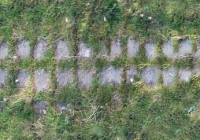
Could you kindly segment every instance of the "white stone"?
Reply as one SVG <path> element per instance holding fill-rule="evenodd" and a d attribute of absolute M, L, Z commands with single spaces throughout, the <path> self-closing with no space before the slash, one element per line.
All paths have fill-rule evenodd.
<path fill-rule="evenodd" d="M 111 66 L 107 68 L 102 71 L 99 75 L 100 83 L 103 85 L 108 83 L 113 84 L 121 84 L 122 80 L 122 69 L 120 68 L 115 69 L 115 68 Z"/>
<path fill-rule="evenodd" d="M 171 41 L 168 41 L 164 42 L 162 49 L 163 51 L 163 53 L 166 57 L 174 59 L 176 56 L 176 54 L 174 52 L 174 48 Z"/>
<path fill-rule="evenodd" d="M 146 67 L 142 73 L 142 81 L 143 83 L 151 86 L 155 86 L 157 84 L 159 77 L 159 69 L 155 67 L 147 67 L 147 69 Z"/>
<path fill-rule="evenodd" d="M 179 77 L 179 81 L 184 82 L 189 82 L 192 76 L 193 72 L 191 70 L 183 69 L 179 69 L 178 75 Z"/>
<path fill-rule="evenodd" d="M 135 81 L 135 77 L 138 73 L 137 68 L 134 67 L 130 67 L 130 68 L 126 70 L 126 79 L 129 84 L 129 82 L 133 83 Z"/>
<path fill-rule="evenodd" d="M 59 60 L 63 60 L 68 58 L 70 54 L 69 48 L 68 44 L 64 41 L 60 40 L 59 42 L 58 40 L 56 51 L 56 58 Z"/>
<path fill-rule="evenodd" d="M 113 40 L 111 43 L 111 49 L 110 56 L 110 60 L 114 60 L 115 58 L 120 57 L 120 56 L 122 52 L 121 47 L 120 40 L 119 39 L 117 40 Z"/>
<path fill-rule="evenodd" d="M 130 57 L 135 57 L 139 51 L 139 42 L 138 42 L 132 39 L 134 38 L 130 37 L 129 36 L 128 41 L 127 48 L 128 46 L 127 51 L 127 56 Z"/>
<path fill-rule="evenodd" d="M 0 60 L 1 60 L 5 59 L 8 55 L 9 49 L 8 51 L 8 47 L 5 43 L 1 43 L 3 44 L 0 44 Z"/>
<path fill-rule="evenodd" d="M 82 42 L 81 43 L 80 41 L 79 48 L 78 56 L 86 58 L 88 58 L 92 57 L 92 48 L 91 48 Z"/>
<path fill-rule="evenodd" d="M 191 41 L 188 39 L 184 39 L 186 40 L 181 41 L 179 45 L 180 47 L 179 46 L 178 58 L 181 58 L 187 55 L 192 53 L 192 48 Z"/>
<path fill-rule="evenodd" d="M 170 68 L 164 69 L 162 73 L 163 79 L 163 84 L 164 86 L 168 86 L 173 85 L 176 79 L 177 75 L 177 69 L 172 67 Z"/>
<path fill-rule="evenodd" d="M 34 53 L 34 59 L 35 59 L 39 61 L 43 59 L 48 49 L 47 42 L 43 40 L 39 40 L 41 41 L 38 41 L 37 45 L 35 46 Z"/>
<path fill-rule="evenodd" d="M 157 49 L 155 44 L 151 42 L 147 43 L 145 45 L 146 56 L 148 59 L 152 59 L 157 57 Z"/>

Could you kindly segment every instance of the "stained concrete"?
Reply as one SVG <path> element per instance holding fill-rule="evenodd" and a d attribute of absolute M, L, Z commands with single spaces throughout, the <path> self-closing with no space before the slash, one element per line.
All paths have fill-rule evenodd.
<path fill-rule="evenodd" d="M 58 60 L 62 60 L 67 59 L 70 55 L 69 45 L 65 42 L 66 41 L 61 40 L 59 41 L 58 41 L 56 49 L 56 57 Z"/>
<path fill-rule="evenodd" d="M 169 86 L 174 84 L 176 80 L 177 76 L 177 69 L 173 67 L 169 67 L 171 68 L 164 69 L 162 73 L 163 81 L 163 85 L 165 86 Z"/>
<path fill-rule="evenodd" d="M 157 49 L 155 44 L 151 42 L 147 43 L 146 42 L 145 47 L 146 55 L 147 59 L 151 59 L 156 58 L 158 54 L 157 53 Z"/>
<path fill-rule="evenodd" d="M 48 49 L 48 45 L 46 41 L 42 40 L 39 40 L 34 49 L 34 59 L 35 59 L 39 61 L 43 59 Z"/>
<path fill-rule="evenodd" d="M 16 77 L 16 78 L 15 82 L 17 79 L 17 82 L 16 83 L 19 88 L 23 88 L 27 87 L 28 83 L 29 85 L 30 79 L 30 75 L 29 71 L 23 70 L 21 71 L 19 71 Z"/>
<path fill-rule="evenodd" d="M 178 73 L 179 81 L 182 82 L 189 82 L 192 76 L 193 72 L 191 70 L 187 69 L 179 69 Z"/>
<path fill-rule="evenodd" d="M 119 39 L 117 40 L 113 40 L 111 43 L 110 59 L 110 60 L 114 60 L 115 58 L 120 57 L 121 53 L 122 53 L 120 40 Z"/>
<path fill-rule="evenodd" d="M 126 70 L 126 77 L 127 83 L 131 83 L 135 82 L 135 76 L 138 75 L 138 71 L 136 67 L 130 67 L 130 68 Z"/>
<path fill-rule="evenodd" d="M 0 60 L 1 60 L 5 59 L 8 55 L 9 50 L 8 49 L 8 45 L 7 47 L 6 43 L 1 43 L 0 46 Z"/>
<path fill-rule="evenodd" d="M 192 45 L 190 40 L 189 39 L 185 39 L 181 41 L 180 42 L 179 46 L 178 59 L 183 57 L 187 55 L 192 53 Z"/>
<path fill-rule="evenodd" d="M 102 71 L 99 75 L 99 79 L 101 84 L 104 85 L 108 83 L 111 84 L 121 84 L 122 80 L 122 69 L 120 68 L 115 68 L 111 66 L 109 67 L 108 67 Z"/>
<path fill-rule="evenodd" d="M 128 38 L 127 49 L 127 56 L 132 58 L 133 57 L 134 57 L 138 54 L 139 50 L 139 42 L 138 42 L 131 37 Z"/>
<path fill-rule="evenodd" d="M 7 71 L 4 69 L 0 69 L 0 88 L 3 88 L 5 86 L 7 79 Z"/>
<path fill-rule="evenodd" d="M 45 69 L 39 69 L 35 71 L 35 87 L 37 92 L 44 91 L 48 89 L 49 89 L 50 85 L 50 76 L 49 72 L 44 70 Z"/>
<path fill-rule="evenodd" d="M 91 70 L 78 69 L 78 84 L 79 88 L 88 88 L 92 86 L 92 82 L 93 78 L 94 70 L 90 69 Z"/>
<path fill-rule="evenodd" d="M 64 69 L 66 70 L 58 71 L 57 78 L 57 82 L 59 87 L 63 87 L 73 83 L 74 81 L 74 75 L 72 70 Z"/>
<path fill-rule="evenodd" d="M 176 58 L 176 53 L 174 52 L 174 48 L 172 42 L 173 41 L 168 41 L 164 42 L 162 47 L 163 53 L 166 57 L 173 59 Z"/>
<path fill-rule="evenodd" d="M 159 69 L 155 67 L 147 67 L 147 69 L 146 67 L 142 73 L 142 81 L 143 83 L 151 86 L 155 86 L 157 84 L 159 77 Z"/>
<path fill-rule="evenodd" d="M 91 58 L 92 56 L 92 52 L 93 54 L 92 48 L 86 45 L 85 43 L 81 42 L 80 42 L 78 47 L 79 53 L 78 51 L 78 56 L 82 58 Z"/>
<path fill-rule="evenodd" d="M 21 58 L 23 59 L 28 58 L 30 57 L 31 47 L 30 49 L 29 41 L 25 40 L 22 40 L 18 42 L 17 45 L 17 55 Z"/>

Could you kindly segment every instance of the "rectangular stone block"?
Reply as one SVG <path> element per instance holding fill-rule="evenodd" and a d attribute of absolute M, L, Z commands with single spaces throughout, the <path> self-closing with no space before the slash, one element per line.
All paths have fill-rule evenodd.
<path fill-rule="evenodd" d="M 63 40 L 59 40 L 56 47 L 56 58 L 59 60 L 63 60 L 67 59 L 70 55 L 69 45 L 64 41 Z"/>
<path fill-rule="evenodd" d="M 117 40 L 113 40 L 111 43 L 110 59 L 111 61 L 118 57 L 120 57 L 121 53 L 122 53 L 120 40 L 119 39 Z"/>
<path fill-rule="evenodd" d="M 7 45 L 5 44 L 7 43 L 1 43 L 0 46 L 0 60 L 1 60 L 5 59 L 8 55 L 9 50 Z"/>
<path fill-rule="evenodd" d="M 91 70 L 78 69 L 78 84 L 79 88 L 88 88 L 92 86 L 93 74 L 96 72 L 94 70 L 90 69 Z"/>
<path fill-rule="evenodd" d="M 190 40 L 189 39 L 185 39 L 181 41 L 180 42 L 179 47 L 178 58 L 181 58 L 187 55 L 192 53 L 192 45 Z"/>
<path fill-rule="evenodd" d="M 146 56 L 148 59 L 152 59 L 157 57 L 158 53 L 157 55 L 157 49 L 155 44 L 151 42 L 147 43 L 145 45 Z"/>
<path fill-rule="evenodd" d="M 57 82 L 59 87 L 63 87 L 68 85 L 74 83 L 74 77 L 73 70 L 72 70 L 64 69 L 66 70 L 58 71 L 57 78 Z"/>
<path fill-rule="evenodd" d="M 35 80 L 34 78 L 35 83 L 35 87 L 37 92 L 48 90 L 50 87 L 50 77 L 49 72 L 44 70 L 45 69 L 39 69 L 35 71 Z"/>
<path fill-rule="evenodd" d="M 6 70 L 1 68 L 0 71 L 0 88 L 2 88 L 6 85 L 7 77 L 7 71 Z"/>
<path fill-rule="evenodd" d="M 29 71 L 24 70 L 20 70 L 22 71 L 19 71 L 16 77 L 16 80 L 15 81 L 17 85 L 17 87 L 22 88 L 23 88 L 27 87 L 30 81 L 30 75 Z"/>
<path fill-rule="evenodd" d="M 82 42 L 80 42 L 78 47 L 79 53 L 78 51 L 78 56 L 82 58 L 91 58 L 92 56 L 92 52 L 93 54 L 92 48 L 88 46 Z"/>
<path fill-rule="evenodd" d="M 155 67 L 147 67 L 147 69 L 146 67 L 142 73 L 142 81 L 143 83 L 151 86 L 155 86 L 158 82 L 159 76 L 159 69 Z"/>
<path fill-rule="evenodd" d="M 99 79 L 101 84 L 104 85 L 108 83 L 111 84 L 121 84 L 122 80 L 122 72 L 123 72 L 121 68 L 119 68 L 115 69 L 115 68 L 111 66 L 109 67 L 108 67 L 102 71 L 99 75 Z"/>
<path fill-rule="evenodd" d="M 22 40 L 18 42 L 17 45 L 17 54 L 19 57 L 23 59 L 28 58 L 30 57 L 30 53 L 31 49 L 29 43 L 30 42 L 26 40 Z"/>
<path fill-rule="evenodd" d="M 130 67 L 130 68 L 126 70 L 126 77 L 127 83 L 131 83 L 135 82 L 135 77 L 138 73 L 137 68 L 135 67 Z"/>
<path fill-rule="evenodd" d="M 164 42 L 164 43 L 162 47 L 163 54 L 167 57 L 172 59 L 176 58 L 176 53 L 174 52 L 174 48 L 172 42 L 173 41 L 168 41 Z"/>
<path fill-rule="evenodd" d="M 127 49 L 127 56 L 133 58 L 131 57 L 135 57 L 139 51 L 139 42 L 136 41 L 131 37 L 128 38 Z"/>
<path fill-rule="evenodd" d="M 44 57 L 48 49 L 48 47 L 47 42 L 43 40 L 39 40 L 34 49 L 34 59 L 36 59 L 38 61 L 42 60 Z"/>
<path fill-rule="evenodd" d="M 163 81 L 163 85 L 165 86 L 169 86 L 174 84 L 176 80 L 177 74 L 177 69 L 172 67 L 170 68 L 164 69 L 162 73 Z"/>
<path fill-rule="evenodd" d="M 181 82 L 189 82 L 191 78 L 193 73 L 192 70 L 186 69 L 179 69 L 178 74 L 180 83 Z"/>

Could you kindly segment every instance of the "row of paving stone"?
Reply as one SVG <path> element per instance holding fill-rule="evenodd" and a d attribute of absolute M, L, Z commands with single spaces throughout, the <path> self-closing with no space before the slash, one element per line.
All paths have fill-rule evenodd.
<path fill-rule="evenodd" d="M 179 47 L 178 52 L 174 51 L 174 47 L 172 43 L 172 41 L 167 41 L 163 43 L 162 48 L 163 54 L 169 58 L 176 59 L 182 58 L 188 54 L 193 54 L 194 58 L 200 58 L 200 44 L 198 45 L 197 46 L 196 51 L 197 52 L 193 53 L 192 43 L 189 39 L 185 39 L 179 42 Z M 102 45 L 102 49 L 100 52 L 100 57 L 104 57 L 105 56 L 112 60 L 122 55 L 122 49 L 121 45 L 120 40 L 113 40 L 111 43 L 111 48 L 109 56 L 108 53 L 107 49 L 105 49 L 105 45 Z M 64 60 L 72 57 L 74 57 L 69 54 L 73 54 L 71 52 L 70 44 L 65 41 L 61 40 L 59 40 L 56 45 L 56 56 L 57 60 Z M 20 40 L 16 45 L 16 56 L 17 56 L 23 59 L 29 58 L 31 54 L 31 48 L 28 40 Z M 38 60 L 38 61 L 44 58 L 45 54 L 48 50 L 50 48 L 46 40 L 38 40 L 34 48 L 34 59 Z M 127 56 L 131 58 L 136 56 L 138 54 L 140 45 L 139 42 L 130 37 L 129 37 L 127 41 Z M 93 57 L 93 52 L 92 47 L 91 47 L 87 45 L 82 42 L 80 42 L 77 56 L 86 58 L 90 58 Z M 151 42 L 147 42 L 144 47 L 146 52 L 146 57 L 149 59 L 156 58 L 159 54 L 157 51 L 157 47 L 155 43 Z M 9 51 L 8 47 L 5 43 L 1 43 L 0 46 L 0 60 L 4 59 L 9 55 Z"/>
<path fill-rule="evenodd" d="M 56 75 L 57 83 L 58 87 L 61 87 L 69 85 L 75 84 L 76 80 L 74 79 L 78 79 L 78 86 L 81 88 L 86 88 L 90 87 L 96 74 L 101 85 L 109 83 L 114 84 L 120 84 L 124 79 L 122 78 L 123 72 L 123 68 L 116 68 L 109 66 L 97 74 L 95 68 L 87 70 L 82 69 L 78 69 L 76 75 L 73 70 L 69 69 L 63 70 L 64 71 L 57 70 Z M 161 71 L 159 67 L 148 67 L 142 71 L 138 71 L 136 67 L 132 67 L 126 70 L 126 81 L 131 82 L 135 82 L 134 76 L 140 75 L 143 83 L 149 85 L 156 85 L 161 75 L 163 79 L 163 85 L 167 86 L 173 84 L 178 78 L 178 81 L 188 81 L 194 73 L 199 75 L 199 68 L 194 68 L 193 70 L 172 68 L 165 69 Z M 108 58 L 112 61 L 117 57 L 121 57 L 122 51 L 120 40 L 113 40 L 111 43 L 111 48 L 109 56 L 108 52 L 104 45 L 102 45 L 102 49 L 99 56 L 93 56 L 93 49 L 82 42 L 81 41 L 78 47 L 78 56 L 82 58 L 104 57 Z M 197 50 L 194 54 L 190 39 L 185 39 L 179 42 L 179 51 L 175 52 L 171 41 L 167 41 L 163 43 L 162 49 L 164 54 L 168 57 L 174 59 L 182 58 L 188 54 L 192 54 L 196 58 L 200 58 L 200 45 L 197 45 Z M 37 69 L 34 74 L 34 83 L 36 91 L 42 91 L 46 90 L 50 88 L 51 81 L 50 72 L 47 70 L 41 69 Z M 56 58 L 59 60 L 64 60 L 75 56 L 71 56 L 71 49 L 69 44 L 65 41 L 59 40 L 56 46 Z M 16 47 L 16 57 L 23 59 L 29 58 L 31 54 L 31 48 L 28 40 L 22 40 L 17 42 Z M 38 61 L 44 58 L 45 54 L 50 48 L 46 40 L 38 40 L 34 48 L 34 59 L 38 60 Z M 28 84 L 30 80 L 30 75 L 29 71 L 21 70 L 16 76 L 16 85 L 20 88 L 25 88 Z M 132 58 L 138 54 L 140 45 L 137 41 L 130 37 L 129 37 L 127 41 L 127 56 Z M 149 59 L 155 58 L 159 55 L 156 44 L 151 42 L 145 43 L 146 57 Z M 3 60 L 9 56 L 9 47 L 4 43 L 0 43 L 0 59 Z M 0 69 L 0 84 L 2 88 L 6 85 L 7 73 L 6 69 Z"/>
<path fill-rule="evenodd" d="M 157 67 L 146 67 L 144 70 L 140 71 L 135 67 L 130 67 L 130 68 L 126 70 L 126 79 L 127 83 L 134 83 L 136 79 L 136 77 L 141 77 L 142 84 L 143 83 L 147 85 L 154 86 L 159 83 L 159 78 L 162 77 L 164 86 L 169 86 L 173 84 L 177 81 L 184 82 L 188 82 L 194 74 L 200 76 L 200 68 L 194 68 L 193 70 L 189 69 L 178 69 L 174 67 L 172 67 L 165 69 L 161 70 Z M 111 66 L 110 66 L 101 71 L 100 73 L 96 74 L 95 69 L 91 69 L 87 70 L 81 69 L 78 70 L 77 73 L 78 84 L 79 88 L 88 88 L 92 86 L 92 82 L 95 78 L 97 75 L 97 80 L 98 78 L 100 85 L 104 85 L 108 84 L 117 85 L 121 84 L 124 80 L 123 76 L 123 68 L 115 68 Z M 42 69 L 39 69 L 35 71 L 34 76 L 34 83 L 36 91 L 44 91 L 49 89 L 51 84 L 51 81 L 50 72 L 46 70 Z M 60 71 L 58 70 L 56 75 L 57 83 L 58 87 L 63 87 L 72 85 L 76 83 L 74 71 L 71 69 L 65 69 L 67 70 Z M 30 82 L 31 78 L 30 77 L 30 72 L 25 70 L 20 70 L 16 75 L 16 80 L 15 78 L 16 85 L 20 88 L 26 88 Z M 7 75 L 7 71 L 4 69 L 0 69 L 0 81 L 1 87 L 4 87 L 6 84 Z"/>

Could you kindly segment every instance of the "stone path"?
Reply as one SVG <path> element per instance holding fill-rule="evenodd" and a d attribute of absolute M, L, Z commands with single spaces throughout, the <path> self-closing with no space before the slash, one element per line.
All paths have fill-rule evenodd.
<path fill-rule="evenodd" d="M 96 68 L 84 68 L 80 67 L 76 70 L 67 68 L 62 70 L 62 69 L 57 68 L 55 72 L 55 79 L 51 74 L 51 70 L 47 68 L 36 68 L 32 72 L 25 69 L 20 70 L 16 73 L 15 82 L 18 88 L 26 88 L 28 84 L 33 82 L 36 92 L 42 92 L 51 89 L 52 80 L 56 81 L 58 88 L 77 84 L 80 89 L 87 89 L 91 87 L 94 79 L 97 79 L 101 85 L 119 85 L 123 83 L 121 82 L 133 83 L 137 82 L 136 77 L 140 77 L 141 81 L 144 85 L 153 86 L 160 84 L 164 86 L 170 86 L 177 82 L 188 82 L 194 74 L 200 76 L 200 67 L 197 66 L 192 69 L 182 68 L 178 68 L 173 66 L 165 68 L 161 68 L 160 66 L 147 66 L 141 69 L 140 69 L 133 65 L 125 68 L 121 67 L 116 67 L 109 65 L 98 71 Z M 92 63 L 95 58 L 93 48 L 82 42 L 79 43 L 77 56 L 72 56 L 72 49 L 69 43 L 63 40 L 59 40 L 55 46 L 55 57 L 57 61 L 70 61 L 70 57 L 78 57 L 78 66 L 82 63 Z M 192 43 L 188 38 L 183 40 L 179 41 L 179 46 L 178 51 L 174 52 L 174 46 L 170 40 L 163 43 L 162 47 L 162 51 L 165 56 L 173 61 L 179 60 L 183 57 L 187 57 L 187 55 L 192 55 L 196 61 L 200 56 L 200 45 L 197 44 L 196 52 L 193 52 Z M 31 48 L 30 44 L 28 40 L 22 40 L 16 43 L 16 54 L 20 59 L 24 59 L 33 58 L 38 62 L 42 60 L 45 56 L 46 52 L 50 49 L 48 42 L 44 40 L 38 40 L 35 46 L 33 46 L 33 57 L 31 57 Z M 112 40 L 110 44 L 110 51 L 107 51 L 104 44 L 98 56 L 109 63 L 116 60 L 116 58 L 124 57 L 122 53 L 123 52 L 122 45 L 120 40 Z M 130 36 L 127 40 L 126 56 L 128 59 L 132 59 L 138 55 L 140 51 L 140 43 L 131 37 Z M 151 60 L 156 59 L 159 55 L 157 50 L 157 46 L 155 42 L 147 42 L 144 44 L 145 56 L 147 60 Z M 8 45 L 3 41 L 0 45 L 0 61 L 6 61 L 9 56 L 9 49 Z M 2 67 L 0 70 L 0 88 L 3 88 L 7 85 L 8 73 L 7 69 Z M 105 56 L 109 58 L 108 60 L 103 59 Z M 31 79 L 31 74 L 33 77 Z"/>

